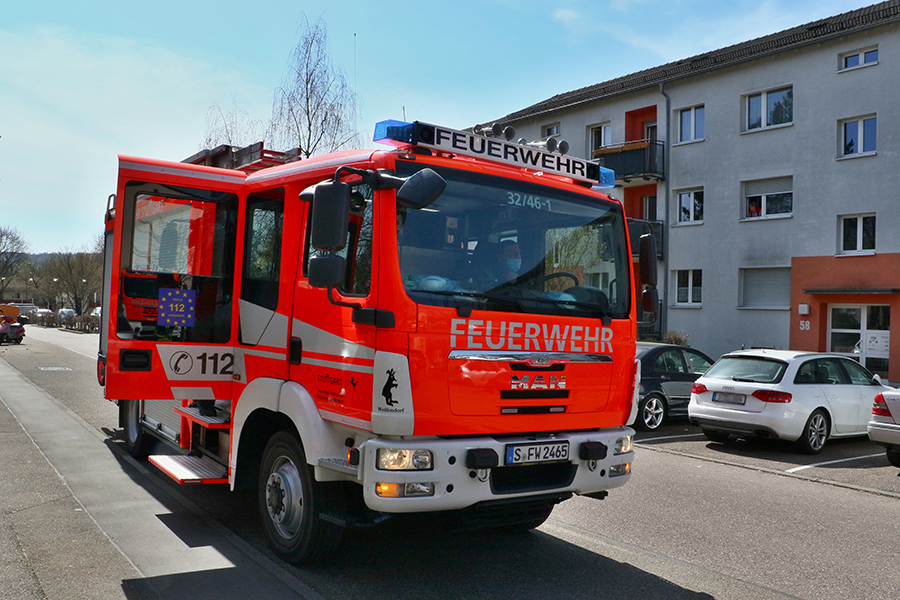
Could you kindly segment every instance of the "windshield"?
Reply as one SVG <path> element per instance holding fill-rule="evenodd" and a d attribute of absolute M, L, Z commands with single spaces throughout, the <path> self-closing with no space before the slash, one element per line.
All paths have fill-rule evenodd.
<path fill-rule="evenodd" d="M 706 377 L 758 383 L 780 383 L 788 364 L 780 361 L 751 357 L 722 357 L 705 373 Z"/>
<path fill-rule="evenodd" d="M 502 178 L 436 168 L 448 183 L 445 191 L 437 201 L 421 210 L 398 207 L 398 239 L 402 277 L 409 296 L 418 303 L 469 309 L 575 316 L 625 318 L 629 316 L 631 298 L 630 287 L 631 253 L 626 243 L 624 218 L 619 204 L 550 188 Z M 398 163 L 399 176 L 409 177 L 420 165 Z"/>

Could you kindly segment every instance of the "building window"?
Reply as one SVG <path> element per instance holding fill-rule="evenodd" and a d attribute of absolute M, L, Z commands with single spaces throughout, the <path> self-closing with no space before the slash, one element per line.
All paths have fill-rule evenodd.
<path fill-rule="evenodd" d="M 786 87 L 746 96 L 746 130 L 762 129 L 792 123 L 793 104 L 792 93 L 792 87 Z"/>
<path fill-rule="evenodd" d="M 553 125 L 547 125 L 542 128 L 543 136 L 541 137 L 548 137 L 555 136 L 560 134 L 560 124 L 555 124 Z"/>
<path fill-rule="evenodd" d="M 839 71 L 857 68 L 857 67 L 875 65 L 878 61 L 878 47 L 861 50 L 857 50 L 839 55 Z"/>
<path fill-rule="evenodd" d="M 679 133 L 678 142 L 684 142 L 703 139 L 705 134 L 705 111 L 704 106 L 698 106 L 678 111 Z"/>
<path fill-rule="evenodd" d="M 676 304 L 681 305 L 685 305 L 700 304 L 702 300 L 702 270 L 678 270 L 675 277 L 676 283 Z"/>
<path fill-rule="evenodd" d="M 763 180 L 749 181 L 744 183 L 743 205 L 742 209 L 743 219 L 759 219 L 791 215 L 793 206 L 792 177 L 784 177 Z"/>
<path fill-rule="evenodd" d="M 658 220 L 657 213 L 657 196 L 645 196 L 643 199 L 643 219 L 653 221 Z"/>
<path fill-rule="evenodd" d="M 868 116 L 842 121 L 840 125 L 841 133 L 841 156 L 849 156 L 875 152 L 877 139 L 877 118 L 874 116 Z"/>
<path fill-rule="evenodd" d="M 694 190 L 690 191 L 677 192 L 678 204 L 678 221 L 682 223 L 689 222 L 702 222 L 703 218 L 703 214 L 704 194 L 703 190 Z"/>
<path fill-rule="evenodd" d="M 871 253 L 875 251 L 876 217 L 873 213 L 868 215 L 852 215 L 839 217 L 839 237 L 840 241 L 839 254 Z"/>
<path fill-rule="evenodd" d="M 775 268 L 746 268 L 740 270 L 740 306 L 744 308 L 769 308 L 788 309 L 790 305 L 791 271 L 789 267 L 779 267 Z"/>
<path fill-rule="evenodd" d="M 604 123 L 590 128 L 590 152 L 592 152 L 606 146 L 610 145 L 610 123 Z"/>

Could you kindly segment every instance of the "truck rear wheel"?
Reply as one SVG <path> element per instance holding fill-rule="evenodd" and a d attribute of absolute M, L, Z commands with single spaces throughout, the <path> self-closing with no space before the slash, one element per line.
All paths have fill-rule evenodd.
<path fill-rule="evenodd" d="M 299 564 L 323 560 L 331 556 L 338 548 L 343 536 L 343 528 L 322 519 L 321 514 L 329 505 L 338 501 L 337 490 L 328 484 L 315 481 L 312 471 L 307 463 L 304 451 L 298 439 L 289 432 L 281 431 L 272 436 L 265 449 L 261 463 L 258 496 L 260 513 L 266 535 L 277 553 L 287 561 Z"/>
<path fill-rule="evenodd" d="M 146 433 L 141 425 L 141 400 L 119 400 L 119 417 L 123 430 L 124 445 L 129 454 L 137 460 L 144 460 L 149 456 L 153 441 L 150 435 Z"/>

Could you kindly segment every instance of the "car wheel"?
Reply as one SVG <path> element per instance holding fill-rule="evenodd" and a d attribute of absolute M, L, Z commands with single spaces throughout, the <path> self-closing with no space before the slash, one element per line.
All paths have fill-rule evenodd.
<path fill-rule="evenodd" d="M 342 540 L 343 528 L 320 517 L 327 508 L 334 509 L 338 499 L 334 494 L 335 487 L 315 480 L 301 444 L 296 436 L 286 431 L 281 431 L 272 436 L 265 448 L 261 464 L 258 494 L 259 507 L 265 533 L 277 553 L 286 560 L 299 564 L 322 560 L 334 554 Z"/>
<path fill-rule="evenodd" d="M 705 436 L 711 441 L 720 443 L 724 443 L 728 441 L 730 436 L 728 432 L 716 430 L 706 429 L 701 430 Z"/>
<path fill-rule="evenodd" d="M 829 434 L 829 425 L 828 418 L 822 409 L 816 409 L 810 416 L 807 421 L 802 434 L 796 443 L 800 451 L 807 454 L 818 454 L 824 446 Z"/>
<path fill-rule="evenodd" d="M 891 449 L 887 449 L 886 454 L 887 458 L 892 466 L 900 468 L 900 452 Z"/>
<path fill-rule="evenodd" d="M 635 427 L 640 430 L 647 431 L 652 431 L 657 429 L 662 425 L 666 418 L 667 408 L 665 401 L 660 395 L 652 394 L 645 397 L 639 401 L 637 418 L 635 422 Z"/>

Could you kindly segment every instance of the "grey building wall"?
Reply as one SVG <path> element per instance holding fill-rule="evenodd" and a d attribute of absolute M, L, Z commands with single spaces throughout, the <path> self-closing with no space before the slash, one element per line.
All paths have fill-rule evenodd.
<path fill-rule="evenodd" d="M 823 42 L 784 51 L 664 84 L 670 103 L 657 87 L 621 94 L 570 108 L 563 108 L 515 123 L 519 136 L 538 140 L 545 125 L 560 124 L 560 138 L 568 140 L 572 154 L 588 158 L 591 126 L 610 122 L 612 144 L 625 141 L 625 112 L 656 105 L 659 138 L 666 141 L 669 161 L 666 180 L 656 185 L 660 219 L 668 220 L 666 263 L 661 265 L 666 329 L 688 332 L 691 344 L 714 356 L 745 346 L 789 348 L 791 307 L 786 303 L 764 308 L 742 308 L 742 270 L 757 268 L 790 268 L 792 257 L 838 254 L 838 215 L 875 212 L 877 219 L 876 252 L 900 252 L 900 212 L 897 208 L 900 164 L 897 147 L 900 139 L 900 25 L 890 24 Z M 743 182 L 776 177 L 792 177 L 793 209 L 789 216 L 754 220 L 744 219 Z M 746 132 L 745 95 L 788 86 L 793 88 L 793 119 L 790 125 Z M 841 119 L 877 114 L 877 151 L 874 155 L 840 159 Z M 703 104 L 706 130 L 702 141 L 677 144 L 678 110 Z M 675 271 L 702 270 L 702 303 L 685 308 L 675 302 Z M 677 192 L 698 187 L 704 190 L 703 223 L 677 223 Z M 876 65 L 839 72 L 841 53 L 876 45 L 880 54 Z M 621 199 L 626 192 L 620 187 L 611 192 Z"/>

